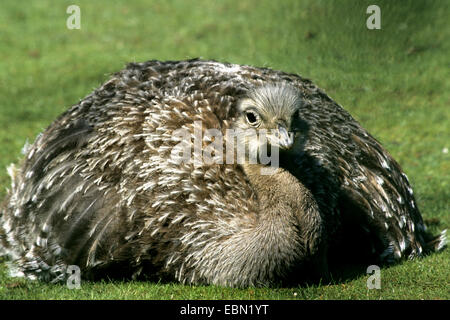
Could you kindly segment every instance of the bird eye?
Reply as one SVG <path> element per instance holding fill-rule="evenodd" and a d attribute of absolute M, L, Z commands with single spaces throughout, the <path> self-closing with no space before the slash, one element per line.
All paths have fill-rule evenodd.
<path fill-rule="evenodd" d="M 246 114 L 246 119 L 248 123 L 252 125 L 256 125 L 258 122 L 259 118 L 257 114 L 255 112 L 251 111 L 247 111 Z"/>

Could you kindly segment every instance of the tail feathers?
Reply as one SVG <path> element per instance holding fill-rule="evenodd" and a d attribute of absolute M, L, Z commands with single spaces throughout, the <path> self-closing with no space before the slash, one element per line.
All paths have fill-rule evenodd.
<path fill-rule="evenodd" d="M 448 243 L 447 234 L 446 236 L 447 229 L 445 229 L 437 236 L 427 243 L 427 245 L 430 250 L 430 251 L 435 252 L 443 250 L 447 245 Z"/>

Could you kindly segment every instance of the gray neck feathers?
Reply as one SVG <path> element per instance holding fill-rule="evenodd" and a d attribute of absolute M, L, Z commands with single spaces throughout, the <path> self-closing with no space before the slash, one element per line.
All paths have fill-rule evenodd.
<path fill-rule="evenodd" d="M 307 189 L 294 177 L 287 171 L 280 168 L 272 175 L 260 175 L 261 165 L 252 165 L 244 164 L 243 168 L 257 196 L 260 207 L 255 218 L 242 223 L 238 232 L 231 235 L 223 241 L 211 245 L 203 260 L 209 264 L 204 275 L 213 283 L 223 285 L 236 286 L 269 285 L 277 278 L 283 278 L 298 262 L 316 251 L 321 230 L 321 219 L 317 206 Z"/>

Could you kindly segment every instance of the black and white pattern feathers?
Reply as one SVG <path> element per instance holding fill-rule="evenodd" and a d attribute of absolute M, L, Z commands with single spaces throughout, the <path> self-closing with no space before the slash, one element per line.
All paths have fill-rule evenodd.
<path fill-rule="evenodd" d="M 363 238 L 372 256 L 388 263 L 405 257 L 412 258 L 443 247 L 445 234 L 433 240 L 428 236 L 406 175 L 385 149 L 342 108 L 311 82 L 299 76 L 269 69 L 199 60 L 180 61 L 133 63 L 113 76 L 98 89 L 65 112 L 26 149 L 23 163 L 9 168 L 13 184 L 0 212 L 0 252 L 10 257 L 12 274 L 52 281 L 64 279 L 67 265 L 79 265 L 86 279 L 104 275 L 134 276 L 145 275 L 178 280 L 187 283 L 211 283 L 234 286 L 270 284 L 282 279 L 296 278 L 297 267 L 320 251 L 338 253 L 353 250 L 351 241 L 336 241 L 346 237 L 358 242 Z M 237 102 L 251 91 L 268 84 L 287 85 L 297 88 L 301 102 L 296 118 L 299 136 L 292 153 L 281 160 L 288 169 L 275 179 L 267 178 L 267 184 L 284 189 L 283 179 L 292 179 L 291 188 L 277 198 L 281 208 L 290 207 L 290 192 L 302 199 L 297 210 L 302 211 L 302 218 L 278 221 L 276 214 L 267 218 L 262 213 L 268 205 L 245 169 L 238 164 L 177 163 L 171 156 L 171 151 L 180 141 L 172 134 L 180 127 L 193 134 L 195 121 L 201 121 L 204 128 L 215 128 L 222 132 L 232 127 L 237 117 Z M 310 223 L 312 228 L 301 227 Z"/>

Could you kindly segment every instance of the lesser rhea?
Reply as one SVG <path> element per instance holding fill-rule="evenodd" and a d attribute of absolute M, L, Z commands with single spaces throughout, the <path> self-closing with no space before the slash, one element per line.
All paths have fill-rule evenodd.
<path fill-rule="evenodd" d="M 235 286 L 268 285 L 300 281 L 313 273 L 326 277 L 330 258 L 348 256 L 382 262 L 392 262 L 405 257 L 413 258 L 441 248 L 445 243 L 444 233 L 434 238 L 427 234 L 408 179 L 386 150 L 342 108 L 311 82 L 299 76 L 269 69 L 199 60 L 132 63 L 54 121 L 26 150 L 21 165 L 8 167 L 13 184 L 0 210 L 0 251 L 10 259 L 11 273 L 49 281 L 65 279 L 67 266 L 78 265 L 84 278 L 147 276 L 156 279 L 178 280 L 184 283 Z M 264 154 L 271 162 L 261 161 Z M 241 146 L 244 153 L 235 152 Z"/>

